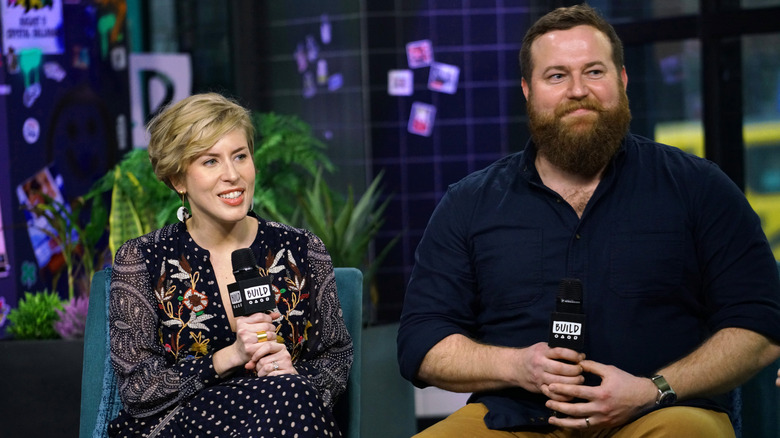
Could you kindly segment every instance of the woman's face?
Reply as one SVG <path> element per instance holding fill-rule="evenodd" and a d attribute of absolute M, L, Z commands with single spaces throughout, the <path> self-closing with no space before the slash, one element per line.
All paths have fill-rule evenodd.
<path fill-rule="evenodd" d="M 194 159 L 186 169 L 183 179 L 174 185 L 177 191 L 186 191 L 189 201 L 193 218 L 217 223 L 238 222 L 246 216 L 252 201 L 256 174 L 252 156 L 244 132 L 240 130 L 233 130 L 218 141 L 209 149 Z"/>

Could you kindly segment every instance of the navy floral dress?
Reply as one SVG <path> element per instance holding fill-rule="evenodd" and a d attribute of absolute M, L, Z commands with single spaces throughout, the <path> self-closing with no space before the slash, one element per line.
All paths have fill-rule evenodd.
<path fill-rule="evenodd" d="M 109 309 L 111 360 L 117 376 L 123 408 L 109 426 L 109 436 L 121 437 L 241 436 L 246 437 L 326 437 L 341 436 L 332 413 L 333 404 L 345 388 L 353 358 L 352 342 L 343 322 L 330 257 L 320 239 L 310 232 L 259 219 L 258 233 L 251 247 L 260 265 L 270 274 L 277 307 L 282 316 L 275 322 L 279 338 L 283 339 L 299 375 L 260 377 L 251 372 L 239 372 L 221 379 L 213 368 L 212 354 L 235 341 L 221 297 L 208 252 L 194 242 L 182 223 L 173 224 L 124 244 L 117 252 L 112 273 Z"/>

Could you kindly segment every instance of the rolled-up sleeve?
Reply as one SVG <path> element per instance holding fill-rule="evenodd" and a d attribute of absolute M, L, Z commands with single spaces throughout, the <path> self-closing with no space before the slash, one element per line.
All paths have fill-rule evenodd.
<path fill-rule="evenodd" d="M 469 241 L 466 224 L 471 213 L 463 209 L 464 204 L 455 200 L 459 197 L 457 190 L 450 188 L 436 208 L 430 220 L 416 252 L 415 264 L 405 296 L 397 340 L 399 365 L 402 376 L 419 387 L 426 387 L 426 383 L 415 379 L 418 369 L 428 351 L 441 340 L 452 334 L 467 334 L 473 329 L 475 321 L 476 282 L 468 250 Z"/>
<path fill-rule="evenodd" d="M 695 201 L 698 205 L 697 241 L 700 242 L 699 256 L 705 269 L 703 275 L 706 294 L 704 298 L 709 317 L 708 321 L 712 332 L 728 327 L 737 327 L 754 331 L 780 343 L 780 281 L 778 277 L 777 266 L 762 228 L 760 219 L 752 209 L 744 195 L 716 166 L 711 165 L 706 182 L 701 185 L 703 189 Z"/>

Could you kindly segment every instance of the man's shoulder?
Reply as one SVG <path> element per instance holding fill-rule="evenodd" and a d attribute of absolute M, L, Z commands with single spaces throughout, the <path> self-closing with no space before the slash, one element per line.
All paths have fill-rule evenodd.
<path fill-rule="evenodd" d="M 633 144 L 639 148 L 643 152 L 653 152 L 663 154 L 695 157 L 700 158 L 695 155 L 684 151 L 676 146 L 658 142 L 652 139 L 636 134 L 629 134 L 628 137 L 629 141 L 628 144 Z"/>
<path fill-rule="evenodd" d="M 712 165 L 712 162 L 706 159 L 685 151 L 673 145 L 666 144 L 657 142 L 651 139 L 635 134 L 629 134 L 629 141 L 625 144 L 629 150 L 629 153 L 633 153 L 644 159 L 653 159 L 662 160 L 669 165 L 679 165 L 687 168 L 708 167 Z"/>
<path fill-rule="evenodd" d="M 450 190 L 466 190 L 466 191 L 479 189 L 488 185 L 494 185 L 497 181 L 501 186 L 501 181 L 506 182 L 514 179 L 522 172 L 523 158 L 523 151 L 519 151 L 503 157 L 483 168 L 473 172 L 460 180 L 450 185 Z"/>

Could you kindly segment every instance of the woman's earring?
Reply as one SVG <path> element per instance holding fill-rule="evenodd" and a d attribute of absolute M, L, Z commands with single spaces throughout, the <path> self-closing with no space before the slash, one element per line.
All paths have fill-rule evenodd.
<path fill-rule="evenodd" d="M 184 204 L 185 204 L 186 194 L 184 191 L 179 191 L 181 198 L 182 203 L 181 207 L 178 208 L 177 213 L 177 217 L 180 222 L 185 222 L 190 216 L 190 214 L 188 210 Z"/>

